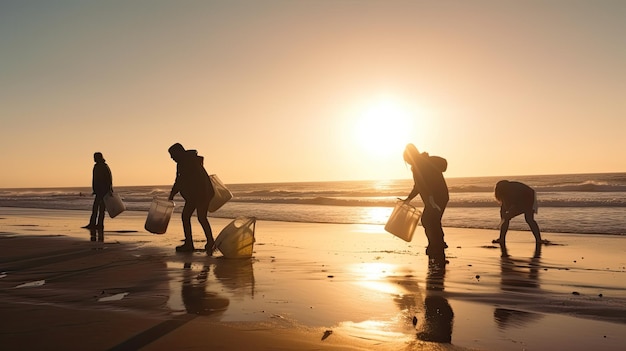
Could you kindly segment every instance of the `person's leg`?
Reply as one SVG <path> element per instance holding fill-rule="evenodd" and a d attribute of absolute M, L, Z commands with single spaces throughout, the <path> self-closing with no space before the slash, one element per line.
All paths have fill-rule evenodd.
<path fill-rule="evenodd" d="M 500 212 L 501 221 L 500 224 L 500 235 L 498 239 L 491 242 L 496 243 L 504 244 L 506 235 L 509 228 L 510 220 L 523 212 L 516 210 L 511 211 L 507 211 L 501 207 Z"/>
<path fill-rule="evenodd" d="M 89 224 L 83 227 L 83 228 L 87 228 L 91 229 L 95 228 L 97 219 L 98 211 L 98 200 L 96 196 L 92 205 L 92 213 L 90 219 Z"/>
<path fill-rule="evenodd" d="M 425 207 L 423 211 L 421 219 L 421 223 L 424 228 L 425 234 L 427 238 L 429 246 L 431 241 L 432 221 L 432 215 L 431 210 L 427 207 Z"/>
<path fill-rule="evenodd" d="M 205 247 L 207 254 L 211 254 L 214 243 L 214 239 L 212 233 L 212 229 L 208 220 L 208 215 L 209 199 L 198 204 L 197 210 L 197 214 L 198 220 L 202 227 L 207 241 Z"/>
<path fill-rule="evenodd" d="M 445 241 L 445 235 L 442 224 L 442 220 L 447 204 L 447 202 L 439 205 L 441 209 L 441 211 L 438 215 L 437 229 L 438 231 L 438 237 L 440 237 L 441 242 L 444 248 L 445 248 L 449 247 Z"/>
<path fill-rule="evenodd" d="M 502 244 L 500 245 L 505 245 L 505 240 L 509 225 L 510 220 L 509 219 L 501 218 L 500 227 L 500 232 L 499 237 L 496 241 L 496 242 Z"/>
<path fill-rule="evenodd" d="M 101 229 L 102 227 L 103 229 L 103 225 L 105 214 L 105 209 L 104 196 L 102 195 L 96 195 L 96 199 L 95 202 L 97 202 L 98 211 L 97 212 L 97 218 L 96 227 Z"/>
<path fill-rule="evenodd" d="M 424 209 L 422 217 L 422 225 L 424 228 L 425 233 L 428 240 L 428 246 L 426 252 L 428 254 L 434 254 L 439 252 L 439 251 L 443 252 L 443 240 L 441 226 L 441 216 L 439 211 L 426 206 Z"/>
<path fill-rule="evenodd" d="M 531 230 L 534 236 L 536 241 L 536 245 L 539 246 L 541 245 L 542 241 L 539 227 L 537 223 L 534 219 L 534 214 L 532 209 L 530 210 L 525 212 L 525 219 Z"/>
<path fill-rule="evenodd" d="M 443 207 L 441 211 L 434 210 L 433 217 L 432 230 L 430 238 L 431 242 L 431 246 L 433 246 L 439 250 L 440 248 L 443 249 L 447 246 L 444 240 L 444 233 L 441 221 L 442 221 L 443 211 Z"/>
<path fill-rule="evenodd" d="M 182 211 L 181 216 L 185 238 L 183 245 L 176 247 L 176 251 L 193 251 L 194 249 L 192 234 L 191 219 L 192 214 L 196 210 L 196 206 L 195 201 L 186 199 L 185 204 Z"/>

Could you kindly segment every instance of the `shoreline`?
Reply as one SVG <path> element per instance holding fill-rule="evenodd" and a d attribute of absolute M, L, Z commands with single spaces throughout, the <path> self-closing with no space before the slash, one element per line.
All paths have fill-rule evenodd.
<path fill-rule="evenodd" d="M 164 350 L 184 346 L 197 350 L 211 346 L 226 350 L 249 348 L 356 350 L 457 350 L 464 349 L 495 350 L 590 349 L 618 350 L 626 341 L 622 332 L 626 319 L 626 238 L 620 236 L 542 233 L 552 244 L 543 247 L 540 257 L 536 257 L 531 233 L 511 231 L 507 237 L 509 257 L 502 258 L 500 249 L 489 242 L 498 235 L 494 230 L 446 228 L 447 264 L 435 266 L 424 253 L 425 239 L 420 226 L 410 244 L 385 233 L 381 225 L 353 225 L 258 221 L 253 259 L 231 260 L 198 252 L 188 255 L 173 252 L 183 235 L 179 218 L 173 218 L 165 235 L 152 235 L 142 230 L 145 213 L 128 211 L 114 219 L 106 218 L 103 242 L 90 241 L 89 231 L 79 228 L 88 217 L 88 211 L 0 208 L 0 260 L 2 304 L 7 316 L 2 323 L 0 342 L 6 345 L 53 345 L 67 349 L 95 343 L 81 349 L 111 349 L 142 341 L 145 350 Z M 108 337 L 93 336 L 99 331 L 79 324 L 68 327 L 60 316 L 87 320 Z M 214 237 L 231 220 L 210 217 Z M 431 315 L 432 306 L 451 310 L 451 318 Z M 193 220 L 195 240 L 201 248 L 199 225 Z M 420 340 L 441 337 L 450 337 L 451 343 Z M 15 287 L 45 279 L 43 286 Z M 64 337 L 80 333 L 80 340 L 65 341 Z"/>
<path fill-rule="evenodd" d="M 5 212 L 14 213 L 38 211 L 69 211 L 83 214 L 86 210 L 83 208 L 57 208 L 52 206 L 48 207 L 8 206 L 6 205 L 0 205 L 0 212 L 4 210 Z M 314 222 L 303 220 L 260 219 L 267 222 L 315 224 L 328 225 L 384 225 L 384 223 L 361 223 L 339 222 Z M 621 232 L 572 232 L 544 231 L 542 228 L 542 233 L 562 235 L 578 235 L 587 236 L 606 235 L 611 236 L 626 237 L 626 233 Z M 510 232 L 531 232 L 521 216 L 517 216 L 511 223 Z M 457 226 L 448 224 L 443 227 L 458 230 L 474 230 L 497 231 L 496 227 L 479 227 Z M 133 213 L 135 217 L 146 217 L 149 209 L 141 210 L 125 210 L 126 215 Z M 235 218 L 234 216 L 217 216 L 213 213 L 209 213 L 209 218 L 211 221 L 215 220 L 220 221 L 224 220 L 229 221 Z M 173 214 L 173 218 L 180 216 L 181 207 L 176 207 Z M 139 231 L 143 230 L 143 223 L 141 226 L 131 230 L 133 231 Z M 391 213 L 392 206 L 388 207 Z M 446 212 L 451 212 L 449 207 Z M 493 209 L 498 209 L 496 205 Z M 491 219 L 496 223 L 498 221 Z"/>

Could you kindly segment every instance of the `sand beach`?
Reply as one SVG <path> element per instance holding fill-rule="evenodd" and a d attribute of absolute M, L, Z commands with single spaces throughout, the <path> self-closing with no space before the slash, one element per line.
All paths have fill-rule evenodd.
<path fill-rule="evenodd" d="M 542 233 L 551 242 L 536 253 L 530 232 L 509 232 L 506 252 L 490 241 L 498 236 L 494 230 L 446 228 L 446 260 L 429 259 L 424 252 L 426 241 L 420 226 L 409 244 L 385 232 L 382 225 L 330 224 L 257 221 L 254 258 L 241 260 L 225 259 L 218 252 L 211 258 L 201 251 L 190 254 L 174 253 L 183 236 L 179 217 L 172 218 L 167 234 L 153 235 L 143 229 L 146 212 L 129 211 L 106 221 L 104 235 L 92 237 L 89 231 L 80 228 L 90 216 L 88 211 L 15 208 L 1 207 L 0 214 L 0 340 L 3 350 L 427 350 L 621 350 L 626 343 L 626 242 L 625 236 Z M 230 219 L 210 218 L 215 237 Z M 193 228 L 198 247 L 204 247 L 197 221 Z"/>

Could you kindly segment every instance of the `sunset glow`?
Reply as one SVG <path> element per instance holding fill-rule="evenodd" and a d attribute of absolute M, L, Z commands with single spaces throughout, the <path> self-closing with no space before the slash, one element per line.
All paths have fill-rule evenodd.
<path fill-rule="evenodd" d="M 438 1 L 285 1 L 271 2 L 250 0 L 186 2 L 56 2 L 38 0 L 0 2 L 0 41 L 4 50 L 0 66 L 0 120 L 2 124 L 0 162 L 7 171 L 0 175 L 0 187 L 89 186 L 93 152 L 102 152 L 113 172 L 115 185 L 170 184 L 176 168 L 166 151 L 176 141 L 204 156 L 207 167 L 228 183 L 400 179 L 410 177 L 401 157 L 406 142 L 415 143 L 419 150 L 447 158 L 449 165 L 446 177 L 613 172 L 624 171 L 624 161 L 614 151 L 626 149 L 624 93 L 626 53 L 620 33 L 626 32 L 626 3 L 565 0 L 545 2 L 457 2 L 445 5 Z"/>
<path fill-rule="evenodd" d="M 367 155 L 380 157 L 381 156 L 390 156 L 399 154 L 404 147 L 410 140 L 410 133 L 413 125 L 412 120 L 413 117 L 409 109 L 398 101 L 391 98 L 382 98 L 371 103 L 371 106 L 366 107 L 358 119 L 354 131 L 357 142 Z"/>

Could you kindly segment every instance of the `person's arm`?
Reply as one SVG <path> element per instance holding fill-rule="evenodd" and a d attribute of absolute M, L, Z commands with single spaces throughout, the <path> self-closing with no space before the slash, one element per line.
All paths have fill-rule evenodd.
<path fill-rule="evenodd" d="M 174 196 L 180 191 L 178 183 L 178 181 L 175 181 L 174 185 L 173 185 L 168 198 L 169 200 L 173 200 Z"/>
<path fill-rule="evenodd" d="M 177 164 L 177 169 L 176 178 L 171 190 L 168 198 L 170 201 L 173 200 L 174 196 L 180 191 L 180 186 L 179 182 L 180 176 L 179 167 Z"/>
<path fill-rule="evenodd" d="M 414 186 L 411 192 L 404 201 L 404 202 L 408 204 L 414 198 L 419 194 L 422 193 L 423 197 L 428 199 L 427 203 L 423 204 L 426 206 L 429 206 L 440 211 L 441 211 L 440 205 L 437 205 L 432 194 L 427 193 L 427 187 L 419 185 L 424 183 L 423 182 L 420 172 L 415 170 L 414 175 Z"/>
<path fill-rule="evenodd" d="M 507 219 L 507 214 L 508 212 L 504 205 L 504 203 L 502 203 L 500 209 L 500 216 L 502 220 L 509 219 L 508 217 Z"/>
<path fill-rule="evenodd" d="M 413 189 L 404 201 L 406 203 L 408 203 L 414 199 L 419 193 L 419 187 L 418 189 L 417 185 L 414 185 Z"/>
<path fill-rule="evenodd" d="M 408 203 L 419 194 L 422 193 L 423 197 L 428 199 L 427 203 L 423 204 L 426 206 L 429 206 L 441 212 L 440 206 L 436 204 L 433 195 L 428 193 L 428 187 L 419 185 L 424 183 L 423 179 L 418 169 L 413 171 L 414 181 L 414 186 L 411 192 L 408 196 L 406 200 L 403 202 Z"/>
<path fill-rule="evenodd" d="M 92 195 L 95 195 L 96 193 L 96 184 L 97 170 L 95 164 L 92 171 Z"/>
<path fill-rule="evenodd" d="M 419 178 L 418 171 L 412 168 L 414 181 L 414 185 L 412 190 L 404 201 L 406 203 L 408 203 L 414 199 L 420 192 L 420 188 L 419 183 L 420 183 Z"/>
<path fill-rule="evenodd" d="M 106 166 L 107 176 L 109 188 L 109 192 L 112 193 L 113 193 L 112 182 L 112 173 L 107 164 Z"/>
<path fill-rule="evenodd" d="M 511 213 L 513 213 L 516 208 L 515 203 L 510 201 L 509 200 L 505 198 L 506 199 L 502 199 L 500 213 L 502 219 L 506 219 L 508 220 L 512 218 Z"/>

